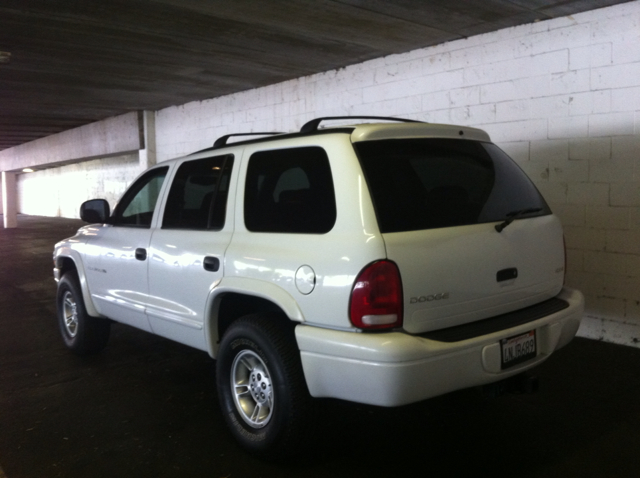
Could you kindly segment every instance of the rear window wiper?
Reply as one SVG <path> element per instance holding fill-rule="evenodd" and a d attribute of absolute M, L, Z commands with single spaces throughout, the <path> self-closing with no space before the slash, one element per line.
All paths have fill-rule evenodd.
<path fill-rule="evenodd" d="M 515 210 L 507 213 L 506 218 L 503 222 L 495 226 L 496 231 L 500 232 L 504 229 L 516 219 L 528 214 L 539 212 L 543 209 L 541 208 L 530 208 L 526 209 Z"/>

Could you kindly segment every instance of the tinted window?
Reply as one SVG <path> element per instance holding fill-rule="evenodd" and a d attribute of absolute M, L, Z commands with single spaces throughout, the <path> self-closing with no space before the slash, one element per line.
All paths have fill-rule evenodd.
<path fill-rule="evenodd" d="M 137 180 L 127 191 L 116 207 L 113 217 L 113 224 L 117 225 L 143 227 L 150 227 L 154 211 L 160 191 L 168 170 L 167 166 L 150 170 Z"/>
<path fill-rule="evenodd" d="M 281 150 L 259 152 L 252 155 L 248 166 L 245 190 L 244 209 L 245 224 L 248 230 L 256 232 L 323 233 L 330 231 L 336 221 L 336 208 L 333 183 L 328 159 L 324 150 L 318 147 L 306 147 Z"/>
<path fill-rule="evenodd" d="M 225 221 L 229 182 L 233 160 L 233 156 L 227 155 L 185 162 L 179 168 L 170 189 L 163 220 L 163 228 L 196 229 L 222 229 Z"/>
<path fill-rule="evenodd" d="M 508 214 L 520 209 L 540 209 L 526 216 L 550 214 L 550 210 L 533 184 L 517 165 L 494 144 L 463 140 L 443 139 L 407 139 L 364 142 L 355 144 L 372 196 L 381 232 L 397 232 L 474 224 L 504 220 Z"/>

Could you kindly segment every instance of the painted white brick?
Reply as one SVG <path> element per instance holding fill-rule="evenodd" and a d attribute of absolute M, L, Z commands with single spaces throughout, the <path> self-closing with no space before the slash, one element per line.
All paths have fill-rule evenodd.
<path fill-rule="evenodd" d="M 630 229 L 635 230 L 636 230 L 640 229 L 640 207 L 638 208 L 630 208 L 629 212 L 630 216 Z"/>
<path fill-rule="evenodd" d="M 424 111 L 431 111 L 443 109 L 448 109 L 450 106 L 450 101 L 449 94 L 444 91 L 440 91 L 433 93 L 429 93 L 422 95 L 422 105 Z"/>
<path fill-rule="evenodd" d="M 504 123 L 498 123 L 485 126 L 494 142 L 534 140 L 547 138 L 547 124 L 546 120 L 530 120 L 528 121 L 519 121 Z"/>
<path fill-rule="evenodd" d="M 552 74 L 550 78 L 550 84 L 549 91 L 551 95 L 562 95 L 571 93 L 589 91 L 590 87 L 590 77 L 589 70 L 578 70 L 576 71 L 570 71 Z"/>
<path fill-rule="evenodd" d="M 569 159 L 574 160 L 581 160 L 586 159 L 590 160 L 607 161 L 611 159 L 611 138 L 582 138 L 569 141 Z"/>
<path fill-rule="evenodd" d="M 504 101 L 542 97 L 549 96 L 550 86 L 550 78 L 549 75 L 539 76 L 489 84 L 481 86 L 481 103 L 495 103 Z"/>
<path fill-rule="evenodd" d="M 625 163 L 609 161 L 610 162 L 591 161 L 589 167 L 589 180 L 598 183 L 617 183 L 634 182 L 634 168 L 633 164 L 625 164 Z"/>
<path fill-rule="evenodd" d="M 468 85 L 476 85 L 489 83 L 493 83 L 497 77 L 503 80 L 511 80 L 525 78 L 532 76 L 540 76 L 546 73 L 555 73 L 568 71 L 568 50 L 562 50 L 554 52 L 542 54 L 500 62 L 483 64 L 476 67 L 470 67 L 465 69 L 465 80 Z"/>
<path fill-rule="evenodd" d="M 432 123 L 445 123 L 443 124 L 451 123 L 450 114 L 450 109 L 442 109 L 438 110 L 427 111 L 423 112 L 423 120 Z"/>
<path fill-rule="evenodd" d="M 516 57 L 517 51 L 514 44 L 514 39 L 525 35 L 514 35 L 513 38 L 504 39 L 498 40 L 497 38 L 492 39 L 488 42 L 481 45 L 483 53 L 482 56 L 484 64 L 496 63 L 499 62 L 513 59 Z"/>
<path fill-rule="evenodd" d="M 611 92 L 611 110 L 615 112 L 623 112 L 628 111 L 635 112 L 636 110 L 640 110 L 640 86 L 638 87 L 617 89 Z M 640 50 L 639 46 L 638 50 Z"/>
<path fill-rule="evenodd" d="M 518 141 L 514 142 L 504 142 L 499 144 L 499 147 L 509 155 L 513 159 L 517 162 L 521 163 L 529 160 L 529 154 L 530 142 L 526 141 Z"/>
<path fill-rule="evenodd" d="M 569 97 L 569 115 L 587 115 L 601 113 L 608 113 L 612 111 L 612 105 L 611 90 L 602 90 L 598 91 L 581 93 L 571 93 Z"/>
<path fill-rule="evenodd" d="M 566 183 L 571 182 L 586 182 L 589 178 L 589 162 L 586 160 L 576 160 L 572 161 L 564 160 L 552 160 L 549 165 L 550 177 L 550 181 Z"/>
<path fill-rule="evenodd" d="M 553 162 L 565 161 L 568 159 L 569 149 L 569 144 L 568 140 L 544 140 L 540 141 L 531 141 L 530 146 L 530 157 L 531 161 L 548 161 L 546 162 L 555 161 Z"/>
<path fill-rule="evenodd" d="M 589 119 L 589 136 L 609 136 L 632 135 L 634 134 L 634 117 L 633 113 L 611 113 L 607 114 L 590 115 Z"/>
<path fill-rule="evenodd" d="M 456 64 L 452 59 L 453 54 L 449 53 L 442 53 L 440 54 L 431 55 L 421 60 L 418 66 L 422 75 L 426 76 L 444 72 L 451 70 L 460 69 L 466 65 L 460 64 Z"/>
<path fill-rule="evenodd" d="M 586 207 L 581 205 L 561 204 L 556 204 L 553 209 L 554 213 L 559 217 L 564 226 L 585 226 Z"/>
<path fill-rule="evenodd" d="M 602 274 L 569 270 L 566 275 L 566 282 L 568 286 L 576 288 L 582 291 L 585 295 L 585 297 L 601 296 L 604 291 L 604 284 L 605 278 Z"/>
<path fill-rule="evenodd" d="M 486 59 L 484 54 L 485 48 L 484 46 L 478 46 L 476 47 L 468 48 L 452 51 L 449 55 L 449 67 L 453 69 L 460 68 L 466 68 L 485 63 Z"/>
<path fill-rule="evenodd" d="M 640 76 L 640 62 L 632 63 L 592 69 L 591 72 L 591 88 L 595 90 L 599 89 L 616 88 L 634 87 L 638 85 L 638 79 Z"/>
<path fill-rule="evenodd" d="M 633 335 L 625 334 L 625 338 L 627 339 L 631 338 L 634 342 L 634 346 L 638 347 L 638 343 L 640 340 L 640 328 L 637 327 L 640 326 L 640 301 L 626 300 L 625 315 L 625 323 L 634 323 L 636 326 L 636 330 Z"/>
<path fill-rule="evenodd" d="M 589 45 L 592 41 L 590 37 L 591 29 L 591 25 L 574 25 L 558 29 L 548 32 L 544 32 L 528 35 L 520 39 L 517 43 L 518 56 L 522 56 L 533 55 L 558 50 L 562 48 L 569 48 Z"/>
<path fill-rule="evenodd" d="M 573 116 L 569 117 L 549 118 L 548 133 L 548 137 L 551 139 L 555 139 L 566 138 L 571 139 L 583 137 L 587 137 L 589 132 L 589 116 Z"/>
<path fill-rule="evenodd" d="M 470 87 L 454 89 L 449 91 L 450 107 L 468 106 L 480 104 L 480 88 L 477 86 Z"/>
<path fill-rule="evenodd" d="M 569 110 L 570 100 L 568 95 L 561 95 L 557 96 L 534 98 L 529 101 L 529 111 L 532 119 L 540 118 L 561 117 L 569 116 Z"/>
<path fill-rule="evenodd" d="M 625 206 L 636 207 L 640 206 L 640 183 L 636 182 L 630 182 L 626 183 L 619 183 L 611 184 L 610 201 L 611 206 Z"/>
<path fill-rule="evenodd" d="M 612 252 L 618 252 L 622 253 L 640 255 L 640 231 L 632 230 L 628 231 L 620 230 L 608 230 L 606 236 L 606 250 Z"/>
<path fill-rule="evenodd" d="M 638 43 L 640 39 L 634 39 L 636 40 L 625 42 L 617 42 L 612 45 L 612 57 L 613 63 L 618 64 L 640 62 L 640 48 L 638 48 Z"/>
<path fill-rule="evenodd" d="M 469 122 L 464 124 L 475 125 L 481 125 L 496 122 L 496 106 L 492 104 L 482 104 L 468 107 Z"/>
<path fill-rule="evenodd" d="M 637 13 L 624 16 L 616 16 L 612 18 L 599 19 L 591 24 L 591 38 L 594 43 L 599 43 L 603 41 L 619 41 L 626 42 L 640 39 L 638 35 L 638 30 L 640 26 Z"/>
<path fill-rule="evenodd" d="M 600 43 L 602 44 L 591 45 L 584 47 L 575 48 L 570 51 L 570 61 L 569 65 L 571 70 L 578 70 L 609 65 L 612 63 L 612 43 Z"/>
<path fill-rule="evenodd" d="M 414 61 L 399 63 L 392 63 L 376 69 L 374 73 L 374 78 L 375 84 L 379 84 L 397 81 L 399 77 L 404 79 L 420 77 L 423 76 L 423 70 L 421 61 L 414 60 Z"/>
<path fill-rule="evenodd" d="M 567 203 L 567 184 L 556 182 L 554 183 L 547 181 L 535 183 L 540 193 L 542 194 L 546 201 L 552 205 L 561 204 Z"/>
<path fill-rule="evenodd" d="M 626 259 L 626 267 L 625 274 L 629 276 L 636 277 L 640 277 L 640 255 L 629 255 L 625 255 Z"/>
<path fill-rule="evenodd" d="M 496 121 L 501 122 L 517 121 L 530 118 L 530 100 L 517 100 L 513 101 L 509 101 L 496 104 Z"/>
<path fill-rule="evenodd" d="M 614 162 L 622 162 L 629 166 L 634 165 L 640 158 L 640 136 L 635 135 L 631 136 L 617 137 L 612 138 L 612 144 L 611 157 Z"/>
<path fill-rule="evenodd" d="M 594 252 L 588 251 L 584 253 L 584 270 L 588 272 L 592 272 L 608 274 L 623 275 L 627 275 L 628 269 L 627 265 L 630 257 L 635 257 L 627 254 L 623 254 L 603 252 Z"/>
<path fill-rule="evenodd" d="M 603 296 L 636 301 L 640 299 L 640 277 L 632 277 L 621 275 L 607 275 L 604 285 Z"/>
<path fill-rule="evenodd" d="M 604 251 L 606 246 L 606 230 L 593 229 L 584 227 L 575 227 L 565 226 L 564 231 L 567 248 L 588 251 Z"/>
<path fill-rule="evenodd" d="M 569 182 L 567 190 L 567 202 L 571 204 L 580 204 L 587 205 L 608 206 L 609 204 L 609 191 L 610 185 L 605 183 L 575 183 Z"/>
<path fill-rule="evenodd" d="M 584 271 L 584 252 L 570 249 L 567 249 L 566 254 L 567 270 L 578 271 Z"/>
<path fill-rule="evenodd" d="M 624 300 L 613 297 L 588 297 L 588 303 L 585 308 L 585 314 L 593 317 L 609 319 L 623 316 L 625 311 L 625 305 Z M 608 325 L 603 325 L 604 332 L 608 329 Z M 598 339 L 598 337 L 593 337 L 594 339 Z"/>
<path fill-rule="evenodd" d="M 579 24 L 590 23 L 586 21 L 577 21 L 574 17 L 570 16 L 566 16 L 564 17 L 559 17 L 548 21 L 544 21 L 534 22 L 531 26 L 531 31 L 534 33 L 538 33 L 551 31 L 556 29 L 570 27 Z M 584 16 L 580 17 L 584 19 Z"/>
<path fill-rule="evenodd" d="M 548 162 L 542 161 L 526 161 L 519 164 L 520 166 L 527 175 L 536 185 L 537 187 L 542 189 L 546 182 L 548 184 L 549 174 L 549 167 Z"/>
<path fill-rule="evenodd" d="M 587 206 L 586 211 L 586 223 L 587 227 L 610 230 L 614 229 L 618 229 L 622 230 L 627 229 L 629 222 L 629 213 L 627 208 L 603 206 Z"/>
<path fill-rule="evenodd" d="M 600 183 L 621 183 L 634 181 L 634 168 L 632 164 L 628 165 L 623 163 L 610 161 L 608 162 L 595 161 L 590 161 L 589 174 L 589 178 L 591 182 Z"/>

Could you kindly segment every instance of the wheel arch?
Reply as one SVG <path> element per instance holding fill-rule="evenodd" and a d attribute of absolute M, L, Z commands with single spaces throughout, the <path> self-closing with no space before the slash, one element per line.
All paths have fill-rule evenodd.
<path fill-rule="evenodd" d="M 71 254 L 67 255 L 63 254 L 57 254 L 54 260 L 54 264 L 58 272 L 59 277 L 62 278 L 64 274 L 71 272 L 75 272 L 79 278 L 83 298 L 86 310 L 89 315 L 95 317 L 103 317 L 97 310 L 93 302 L 89 289 L 85 274 L 84 265 L 80 257 L 76 257 Z"/>
<path fill-rule="evenodd" d="M 225 278 L 210 292 L 205 315 L 205 337 L 208 351 L 212 358 L 216 358 L 220 341 L 224 333 L 233 322 L 241 317 L 251 314 L 258 314 L 269 315 L 275 319 L 292 324 L 304 322 L 304 315 L 293 297 L 283 289 L 275 284 L 247 279 L 235 278 Z"/>

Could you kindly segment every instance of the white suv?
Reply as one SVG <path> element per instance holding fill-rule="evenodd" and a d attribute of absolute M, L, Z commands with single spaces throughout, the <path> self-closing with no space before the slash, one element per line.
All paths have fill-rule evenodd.
<path fill-rule="evenodd" d="M 562 226 L 524 172 L 479 129 L 384 118 L 372 123 L 319 128 L 321 121 L 345 118 L 320 118 L 307 123 L 299 133 L 274 135 L 227 144 L 231 135 L 218 139 L 212 148 L 154 166 L 135 180 L 111 214 L 106 200 L 91 200 L 81 206 L 81 217 L 92 224 L 81 228 L 75 236 L 56 244 L 54 255 L 60 329 L 67 347 L 79 354 L 98 352 L 107 343 L 111 321 L 121 322 L 206 351 L 217 360 L 217 386 L 223 414 L 235 438 L 249 450 L 269 457 L 289 453 L 301 444 L 312 418 L 313 397 L 329 397 L 382 406 L 399 406 L 459 389 L 501 381 L 534 367 L 575 336 L 584 308 L 580 292 L 563 287 L 565 264 Z"/>

